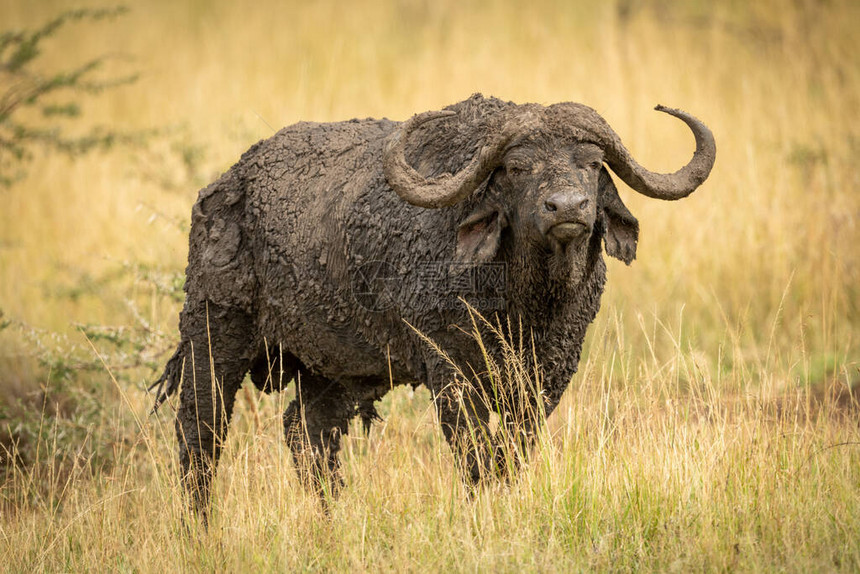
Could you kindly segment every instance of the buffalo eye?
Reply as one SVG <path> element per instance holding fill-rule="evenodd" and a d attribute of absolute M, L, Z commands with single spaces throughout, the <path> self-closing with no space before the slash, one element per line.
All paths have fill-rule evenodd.
<path fill-rule="evenodd" d="M 530 169 L 524 166 L 517 165 L 515 166 L 507 166 L 507 173 L 512 176 L 516 177 L 526 175 L 530 173 Z"/>
<path fill-rule="evenodd" d="M 602 162 L 596 160 L 589 162 L 588 166 L 590 169 L 597 170 L 601 168 L 602 164 Z"/>

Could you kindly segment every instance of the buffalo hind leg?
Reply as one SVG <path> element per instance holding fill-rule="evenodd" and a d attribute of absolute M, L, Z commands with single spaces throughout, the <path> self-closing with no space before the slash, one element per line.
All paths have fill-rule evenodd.
<path fill-rule="evenodd" d="M 246 338 L 251 324 L 245 314 L 210 304 L 199 313 L 183 313 L 180 325 L 183 337 L 181 347 L 183 366 L 183 381 L 176 421 L 182 482 L 193 511 L 200 516 L 204 524 L 208 523 L 210 492 L 217 464 L 224 444 L 236 394 L 249 367 Z"/>
<path fill-rule="evenodd" d="M 343 386 L 336 382 L 305 372 L 296 380 L 296 397 L 287 408 L 283 417 L 286 440 L 292 452 L 299 477 L 305 486 L 318 494 L 325 504 L 326 494 L 336 496 L 342 485 L 338 455 L 341 445 L 341 437 L 347 433 L 349 422 L 355 414 L 355 402 Z"/>

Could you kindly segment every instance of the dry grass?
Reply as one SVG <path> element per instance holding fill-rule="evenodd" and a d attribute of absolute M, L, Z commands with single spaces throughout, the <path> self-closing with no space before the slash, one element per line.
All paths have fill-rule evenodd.
<path fill-rule="evenodd" d="M 722 570 L 857 571 L 860 567 L 860 415 L 854 393 L 860 376 L 860 171 L 860 37 L 855 33 L 860 7 L 848 1 L 686 3 L 642 0 L 597 3 L 540 1 L 504 3 L 404 0 L 388 3 L 199 3 L 147 2 L 114 24 L 82 26 L 52 40 L 49 62 L 56 65 L 105 52 L 132 55 L 143 79 L 91 102 L 85 112 L 92 122 L 137 129 L 185 124 L 194 143 L 205 144 L 204 180 L 227 167 L 253 142 L 298 119 L 325 121 L 367 116 L 400 118 L 457 101 L 477 91 L 521 102 L 582 101 L 607 117 L 643 165 L 671 171 L 687 159 L 692 143 L 683 125 L 650 110 L 658 103 L 685 108 L 707 122 L 716 134 L 719 151 L 715 170 L 702 190 L 677 205 L 657 202 L 620 190 L 642 226 L 638 260 L 629 268 L 613 262 L 603 309 L 589 336 L 587 356 L 520 481 L 486 490 L 471 501 L 457 481 L 426 392 L 394 392 L 381 405 L 386 422 L 365 439 L 353 432 L 344 456 L 347 489 L 327 520 L 298 485 L 281 434 L 280 414 L 287 400 L 244 391 L 216 487 L 214 523 L 209 535 L 183 537 L 170 416 L 147 418 L 141 371 L 134 386 L 95 375 L 106 408 L 88 427 L 86 440 L 109 446 L 111 464 L 59 466 L 62 429 L 46 423 L 34 463 L 11 472 L 0 490 L 0 561 L 9 571 L 320 570 Z M 187 239 L 173 220 L 187 221 L 196 186 L 171 190 L 139 173 L 181 178 L 181 167 L 118 153 L 81 159 L 39 158 L 30 178 L 0 196 L 0 306 L 9 317 L 52 331 L 69 332 L 72 322 L 119 324 L 129 319 L 124 300 L 144 301 L 141 312 L 157 328 L 175 330 L 177 304 L 140 281 L 101 284 L 95 279 L 127 260 L 169 270 L 183 267 Z M 10 0 L 0 10 L 4 28 L 37 24 L 61 9 L 64 3 Z M 43 382 L 21 361 L 6 358 L 0 384 L 3 394 L 24 393 Z M 0 335 L 5 355 L 19 355 L 28 346 L 10 329 Z"/>

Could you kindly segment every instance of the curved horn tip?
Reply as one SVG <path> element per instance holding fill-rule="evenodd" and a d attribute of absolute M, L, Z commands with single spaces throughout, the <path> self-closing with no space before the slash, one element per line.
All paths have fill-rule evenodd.
<path fill-rule="evenodd" d="M 452 109 L 420 113 L 402 123 L 399 128 L 388 135 L 383 145 L 382 168 L 388 185 L 404 200 L 419 207 L 436 208 L 451 206 L 460 201 L 472 193 L 488 175 L 509 138 L 503 138 L 499 141 L 494 140 L 484 145 L 466 166 L 461 168 L 455 175 L 445 173 L 428 180 L 407 163 L 405 156 L 405 141 L 411 131 L 431 120 L 451 118 L 460 115 Z"/>
<path fill-rule="evenodd" d="M 449 110 L 440 110 L 436 111 L 430 111 L 416 114 L 402 124 L 411 130 L 431 121 L 448 118 L 456 115 L 456 112 Z M 402 144 L 405 145 L 402 139 L 402 130 L 396 130 L 387 137 L 383 147 L 387 154 L 396 147 Z"/>
<path fill-rule="evenodd" d="M 663 104 L 658 104 L 654 109 L 661 112 L 669 114 L 674 116 L 685 115 L 690 115 L 682 110 L 675 108 L 671 108 L 667 106 L 661 105 Z"/>
<path fill-rule="evenodd" d="M 416 125 L 420 125 L 427 122 L 439 119 L 442 119 L 457 115 L 457 112 L 450 110 L 437 110 L 433 111 L 430 111 L 417 114 L 408 120 Z"/>
<path fill-rule="evenodd" d="M 672 174 L 661 174 L 648 171 L 634 161 L 619 140 L 619 155 L 614 164 L 611 160 L 608 165 L 629 185 L 636 191 L 652 198 L 666 200 L 675 200 L 688 196 L 706 180 L 715 162 L 716 146 L 713 134 L 705 124 L 692 115 L 682 110 L 668 107 L 660 104 L 653 109 L 681 119 L 692 131 L 696 141 L 696 149 L 691 160 L 684 167 Z"/>

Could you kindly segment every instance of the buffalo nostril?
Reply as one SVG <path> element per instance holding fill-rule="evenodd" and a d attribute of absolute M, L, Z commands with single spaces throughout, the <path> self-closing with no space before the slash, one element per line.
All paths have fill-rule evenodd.
<path fill-rule="evenodd" d="M 590 200 L 575 192 L 558 192 L 545 199 L 543 206 L 547 213 L 560 213 L 571 214 L 577 211 L 585 211 L 589 206 Z"/>

